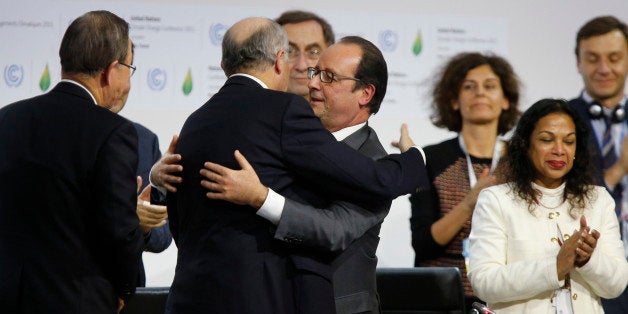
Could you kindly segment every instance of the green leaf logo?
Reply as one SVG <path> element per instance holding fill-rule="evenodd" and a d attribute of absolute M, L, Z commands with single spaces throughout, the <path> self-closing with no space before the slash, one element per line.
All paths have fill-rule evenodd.
<path fill-rule="evenodd" d="M 51 83 L 50 75 L 49 70 L 48 64 L 46 64 L 45 68 L 40 80 L 39 85 L 40 88 L 42 92 L 44 92 L 50 87 Z"/>
<path fill-rule="evenodd" d="M 418 31 L 413 45 L 412 50 L 414 55 L 417 56 L 421 53 L 422 49 L 422 38 L 421 33 L 422 32 Z"/>
<path fill-rule="evenodd" d="M 184 95 L 188 96 L 191 93 L 193 86 L 191 74 L 191 70 L 189 68 L 183 83 L 182 90 L 184 94 Z"/>

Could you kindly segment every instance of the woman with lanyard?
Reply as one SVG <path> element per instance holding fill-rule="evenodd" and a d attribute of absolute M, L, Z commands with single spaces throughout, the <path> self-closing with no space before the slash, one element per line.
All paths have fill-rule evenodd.
<path fill-rule="evenodd" d="M 458 267 L 462 275 L 467 309 L 476 301 L 466 274 L 464 247 L 471 228 L 471 217 L 479 191 L 497 182 L 495 174 L 506 145 L 500 136 L 512 128 L 518 116 L 519 82 L 512 68 L 507 61 L 498 56 L 475 53 L 462 53 L 455 56 L 442 68 L 439 79 L 433 89 L 433 112 L 432 120 L 435 125 L 459 133 L 455 138 L 424 148 L 428 173 L 432 185 L 430 190 L 417 193 L 410 197 L 412 212 L 411 223 L 413 247 L 415 251 L 415 266 Z"/>
<path fill-rule="evenodd" d="M 618 296 L 628 284 L 628 264 L 625 258 L 615 211 L 615 202 L 605 188 L 594 185 L 591 163 L 593 159 L 588 138 L 589 129 L 572 107 L 563 100 L 544 99 L 531 106 L 521 118 L 510 142 L 503 175 L 507 183 L 486 188 L 478 196 L 470 239 L 470 266 L 469 277 L 476 294 L 488 303 L 496 313 L 585 314 L 604 313 L 599 297 L 610 298 Z"/>

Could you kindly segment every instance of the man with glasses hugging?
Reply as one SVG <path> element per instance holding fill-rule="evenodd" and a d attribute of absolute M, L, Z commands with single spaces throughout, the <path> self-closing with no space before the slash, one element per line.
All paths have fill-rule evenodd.
<path fill-rule="evenodd" d="M 255 213 L 278 226 L 273 237 L 278 240 L 299 245 L 310 251 L 328 251 L 332 261 L 335 304 L 337 313 L 380 313 L 375 280 L 377 260 L 376 253 L 381 225 L 390 208 L 391 201 L 358 205 L 345 202 L 318 203 L 318 208 L 285 198 L 261 184 L 255 172 L 241 157 L 242 170 L 234 170 L 211 163 L 201 173 L 206 179 L 201 184 L 210 190 L 208 198 L 225 200 L 239 204 L 247 204 L 259 210 Z M 387 155 L 374 130 L 368 126 L 368 118 L 377 112 L 386 92 L 387 78 L 387 65 L 379 49 L 370 42 L 360 37 L 350 36 L 331 46 L 322 54 L 316 66 L 308 68 L 310 105 L 325 127 L 338 140 L 372 159 L 378 159 Z"/>

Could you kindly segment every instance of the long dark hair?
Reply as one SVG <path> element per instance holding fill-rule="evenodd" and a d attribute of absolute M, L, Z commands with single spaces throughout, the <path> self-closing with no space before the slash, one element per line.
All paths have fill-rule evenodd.
<path fill-rule="evenodd" d="M 576 150 L 572 168 L 563 178 L 566 184 L 565 189 L 565 197 L 570 205 L 570 214 L 575 217 L 574 208 L 584 209 L 587 200 L 590 196 L 594 179 L 591 169 L 593 159 L 589 145 L 589 131 L 586 124 L 579 115 L 565 100 L 555 99 L 541 99 L 524 112 L 519 121 L 511 140 L 507 151 L 505 175 L 507 182 L 511 182 L 514 193 L 528 204 L 528 208 L 531 213 L 535 207 L 539 192 L 532 187 L 531 183 L 535 178 L 535 168 L 529 157 L 528 152 L 530 145 L 530 137 L 540 119 L 552 113 L 563 113 L 567 115 L 573 120 L 576 131 Z"/>

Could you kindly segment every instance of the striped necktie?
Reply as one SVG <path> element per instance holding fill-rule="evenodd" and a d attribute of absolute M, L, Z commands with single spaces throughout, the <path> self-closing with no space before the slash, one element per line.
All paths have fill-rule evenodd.
<path fill-rule="evenodd" d="M 603 160 L 603 169 L 606 170 L 612 166 L 617 161 L 618 157 L 615 150 L 614 142 L 611 130 L 612 130 L 612 125 L 611 118 L 605 115 L 604 114 L 603 119 L 605 123 L 605 131 L 602 140 L 602 144 L 601 148 Z"/>
<path fill-rule="evenodd" d="M 617 162 L 618 158 L 615 148 L 614 142 L 611 130 L 613 124 L 610 117 L 603 115 L 603 119 L 605 123 L 605 131 L 602 140 L 602 146 L 601 146 L 603 166 L 603 170 L 606 170 L 612 166 Z M 616 205 L 615 210 L 618 217 L 619 217 L 621 213 L 622 201 L 623 185 L 620 180 L 611 192 L 611 194 L 614 200 Z"/>

